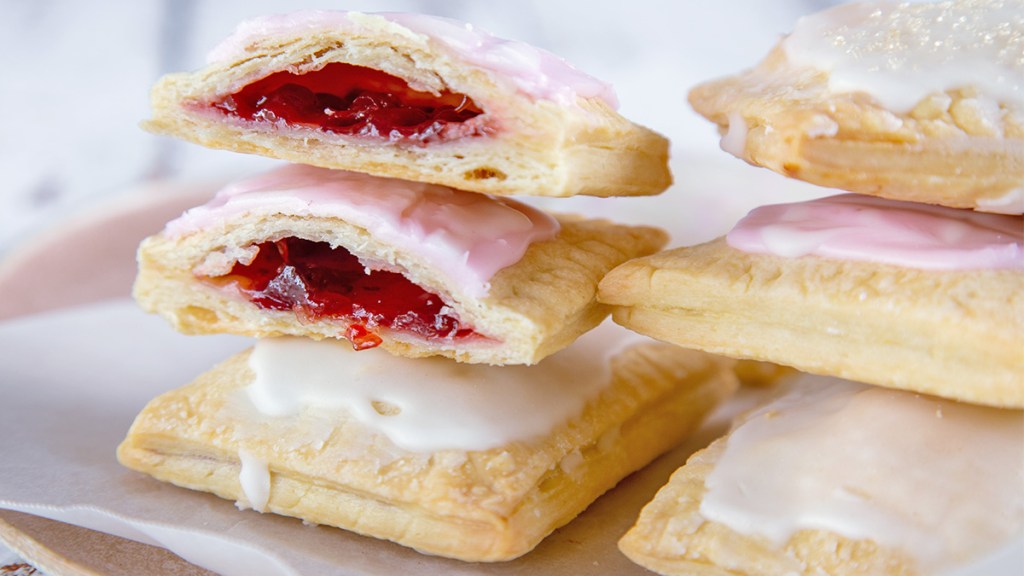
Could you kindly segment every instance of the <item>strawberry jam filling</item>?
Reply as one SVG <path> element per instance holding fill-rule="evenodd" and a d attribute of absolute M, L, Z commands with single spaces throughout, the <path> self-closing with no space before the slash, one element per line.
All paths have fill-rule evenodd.
<path fill-rule="evenodd" d="M 259 244 L 257 256 L 248 264 L 235 263 L 229 274 L 215 278 L 217 283 L 231 283 L 253 303 L 265 309 L 292 310 L 304 320 L 341 319 L 349 324 L 345 334 L 356 349 L 374 348 L 382 342 L 375 330 L 381 328 L 415 334 L 427 338 L 466 338 L 476 333 L 463 325 L 452 310 L 437 296 L 416 285 L 400 274 L 387 271 L 367 271 L 357 258 L 343 248 L 331 248 L 329 244 L 290 237 L 278 241 Z"/>
<path fill-rule="evenodd" d="M 375 69 L 338 62 L 328 64 L 319 70 L 298 74 L 280 71 L 247 85 L 236 92 L 210 105 L 226 114 L 249 120 L 276 122 L 281 119 L 287 124 L 347 135 L 384 138 L 394 141 L 410 141 L 422 143 L 485 134 L 481 123 L 469 125 L 463 123 L 483 113 L 468 96 L 446 91 L 436 94 L 414 90 L 402 79 Z"/>

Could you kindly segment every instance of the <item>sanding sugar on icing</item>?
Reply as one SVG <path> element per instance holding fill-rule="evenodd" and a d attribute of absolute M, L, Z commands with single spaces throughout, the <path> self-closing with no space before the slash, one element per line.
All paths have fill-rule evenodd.
<path fill-rule="evenodd" d="M 788 61 L 795 66 L 815 68 L 827 72 L 830 89 L 836 92 L 863 91 L 873 96 L 893 112 L 907 112 L 928 95 L 959 88 L 974 87 L 995 100 L 1024 109 L 1024 3 L 1020 0 L 969 0 L 911 3 L 882 0 L 845 4 L 802 18 L 781 45 Z"/>

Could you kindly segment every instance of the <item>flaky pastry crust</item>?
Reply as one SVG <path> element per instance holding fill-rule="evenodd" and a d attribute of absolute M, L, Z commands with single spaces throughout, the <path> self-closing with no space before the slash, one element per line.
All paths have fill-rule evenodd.
<path fill-rule="evenodd" d="M 378 16 L 363 15 L 358 26 L 350 30 L 319 29 L 253 40 L 242 53 L 229 60 L 217 62 L 195 72 L 169 74 L 160 79 L 152 91 L 153 117 L 142 126 L 155 133 L 170 135 L 213 148 L 256 154 L 304 164 L 445 185 L 458 189 L 501 195 L 570 196 L 580 194 L 603 196 L 657 195 L 672 183 L 668 165 L 668 141 L 656 132 L 629 122 L 599 98 L 578 98 L 574 106 L 525 96 L 482 70 L 458 59 L 435 40 Z M 447 91 L 469 95 L 483 110 L 492 134 L 425 145 L 403 144 L 381 139 L 353 138 L 327 132 L 230 118 L 210 108 L 209 103 L 271 73 L 287 70 L 297 74 L 317 70 L 334 61 L 377 69 L 403 79 L 413 86 L 436 93 Z"/>
<path fill-rule="evenodd" d="M 699 113 L 719 126 L 730 152 L 749 163 L 814 184 L 883 197 L 993 212 L 1020 213 L 1024 210 L 1024 111 L 992 100 L 970 88 L 929 96 L 906 114 L 889 111 L 864 92 L 830 93 L 827 73 L 809 69 L 797 69 L 787 63 L 783 49 L 778 46 L 759 65 L 743 73 L 698 85 L 689 94 L 689 103 Z"/>
<path fill-rule="evenodd" d="M 343 412 L 304 412 L 288 417 L 263 417 L 237 408 L 239 393 L 254 378 L 243 351 L 188 385 L 155 398 L 138 416 L 117 453 L 122 464 L 162 480 L 250 505 L 240 482 L 240 449 L 266 463 L 271 477 L 266 510 L 393 541 L 425 552 L 470 561 L 506 561 L 528 552 L 554 529 L 568 522 L 614 484 L 682 440 L 714 406 L 724 400 L 737 386 L 729 360 L 664 344 L 652 343 L 630 347 L 612 359 L 611 384 L 585 407 L 582 414 L 544 437 L 483 451 L 448 450 L 423 454 L 403 451 Z"/>
<path fill-rule="evenodd" d="M 853 540 L 825 530 L 800 529 L 781 549 L 763 537 L 741 534 L 722 524 L 705 519 L 700 513 L 700 504 L 706 492 L 705 481 L 725 448 L 726 439 L 720 439 L 694 455 L 672 475 L 669 481 L 643 509 L 636 523 L 619 541 L 619 549 L 634 562 L 665 576 L 734 576 L 744 574 L 767 576 L 827 574 L 837 576 L 910 576 L 919 573 L 911 559 L 897 551 L 881 547 L 869 539 Z"/>
<path fill-rule="evenodd" d="M 188 334 L 232 333 L 256 337 L 293 335 L 317 338 L 343 338 L 348 322 L 326 318 L 312 322 L 299 318 L 294 312 L 260 308 L 236 292 L 200 280 L 195 273 L 215 267 L 225 274 L 248 246 L 288 237 L 298 237 L 344 247 L 363 262 L 378 263 L 381 268 L 401 273 L 415 283 L 440 297 L 456 311 L 462 323 L 488 338 L 463 341 L 448 339 L 428 339 L 382 329 L 378 332 L 385 350 L 405 357 L 446 356 L 462 362 L 496 364 L 532 364 L 566 346 L 605 318 L 610 310 L 596 301 L 597 284 L 605 273 L 625 260 L 657 251 L 668 240 L 664 232 L 650 227 L 616 225 L 606 221 L 561 217 L 561 230 L 553 240 L 533 243 L 519 262 L 498 272 L 491 280 L 489 292 L 483 297 L 471 296 L 410 254 L 380 241 L 365 229 L 338 219 L 275 215 L 247 216 L 222 222 L 218 226 L 175 238 L 160 233 L 143 241 L 138 252 L 139 269 L 133 292 L 142 309 L 162 315 L 178 330 Z"/>
<path fill-rule="evenodd" d="M 699 246 L 674 249 L 628 262 L 609 273 L 600 284 L 599 300 L 614 306 L 614 321 L 633 330 L 666 341 L 731 357 L 776 362 L 805 371 L 998 407 L 1024 408 L 1024 272 L 1017 270 L 925 271 L 871 263 L 828 259 L 811 256 L 793 258 L 748 254 L 732 248 L 721 238 Z"/>

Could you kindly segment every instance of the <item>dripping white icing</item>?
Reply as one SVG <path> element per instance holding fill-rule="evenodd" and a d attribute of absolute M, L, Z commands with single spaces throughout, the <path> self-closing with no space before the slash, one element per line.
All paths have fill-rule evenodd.
<path fill-rule="evenodd" d="M 748 128 L 746 121 L 740 113 L 736 112 L 731 112 L 728 116 L 728 125 L 727 130 L 720 140 L 720 146 L 722 150 L 731 154 L 739 158 L 744 158 Z"/>
<path fill-rule="evenodd" d="M 925 3 L 906 3 L 884 0 L 844 4 L 801 19 L 782 44 L 787 59 L 796 66 L 813 68 L 829 72 L 829 88 L 836 92 L 864 91 L 870 94 L 893 112 L 907 112 L 928 95 L 958 88 L 975 87 L 996 100 L 1024 108 L 1024 3 L 1019 0 L 974 0 Z"/>
<path fill-rule="evenodd" d="M 392 441 L 395 445 L 411 451 L 426 452 L 448 449 L 483 450 L 544 435 L 582 412 L 584 405 L 610 384 L 610 358 L 636 338 L 629 332 L 607 322 L 568 347 L 533 366 L 493 366 L 462 364 L 443 358 L 404 359 L 376 349 L 355 352 L 345 343 L 297 338 L 259 339 L 248 361 L 256 376 L 247 390 L 251 401 L 262 414 L 277 416 L 295 415 L 307 407 L 343 411 Z"/>
<path fill-rule="evenodd" d="M 239 480 L 241 486 L 249 507 L 259 512 L 264 512 L 269 499 L 270 491 L 270 475 L 267 463 L 247 450 L 241 448 L 238 452 L 241 465 Z M 243 503 L 239 503 L 240 508 Z"/>
<path fill-rule="evenodd" d="M 700 507 L 701 515 L 744 533 L 761 535 L 780 546 L 800 529 L 827 529 L 854 539 L 869 539 L 883 546 L 902 550 L 918 560 L 924 573 L 970 562 L 1024 536 L 1024 412 L 975 406 L 839 380 L 806 381 L 788 394 L 748 415 L 728 437 L 725 451 L 706 480 L 707 493 Z"/>

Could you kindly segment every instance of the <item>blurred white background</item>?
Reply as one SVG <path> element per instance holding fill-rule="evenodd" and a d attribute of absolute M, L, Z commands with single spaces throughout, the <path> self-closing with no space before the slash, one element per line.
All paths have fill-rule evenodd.
<path fill-rule="evenodd" d="M 623 115 L 660 132 L 672 139 L 677 182 L 688 178 L 685 158 L 693 151 L 719 154 L 714 127 L 696 116 L 686 104 L 686 91 L 697 82 L 740 70 L 756 62 L 799 16 L 823 8 L 829 2 L 810 0 L 721 0 L 717 1 L 599 0 L 354 0 L 350 1 L 220 0 L 113 0 L 101 3 L 60 0 L 2 0 L 4 17 L 0 22 L 0 57 L 4 73 L 0 80 L 0 104 L 5 124 L 0 142 L 0 172 L 5 176 L 0 192 L 0 255 L 76 213 L 99 206 L 126 191 L 157 180 L 204 181 L 252 172 L 270 164 L 268 160 L 211 150 L 142 132 L 136 124 L 148 114 L 148 89 L 161 73 L 202 67 L 208 50 L 250 16 L 308 8 L 425 12 L 469 21 L 499 36 L 525 41 L 545 48 L 616 87 Z"/>

